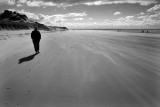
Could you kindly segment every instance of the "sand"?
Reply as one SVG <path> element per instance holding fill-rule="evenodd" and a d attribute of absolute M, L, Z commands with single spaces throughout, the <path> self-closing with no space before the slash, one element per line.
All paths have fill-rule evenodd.
<path fill-rule="evenodd" d="M 41 31 L 42 37 L 40 44 L 40 54 L 35 54 L 30 36 L 30 31 L 1 31 L 0 38 L 1 38 L 0 43 L 0 107 L 159 107 L 160 105 L 160 34 L 147 34 L 123 32 L 105 31 L 98 31 L 90 30 L 86 31 L 70 30 L 71 31 L 59 32 L 47 32 Z"/>

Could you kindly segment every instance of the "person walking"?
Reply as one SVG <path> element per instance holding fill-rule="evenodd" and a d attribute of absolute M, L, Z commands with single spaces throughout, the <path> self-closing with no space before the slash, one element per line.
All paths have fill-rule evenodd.
<path fill-rule="evenodd" d="M 36 54 L 40 53 L 39 52 L 39 45 L 41 37 L 41 35 L 39 31 L 38 31 L 36 26 L 33 32 L 32 30 L 31 36 L 34 47 Z"/>

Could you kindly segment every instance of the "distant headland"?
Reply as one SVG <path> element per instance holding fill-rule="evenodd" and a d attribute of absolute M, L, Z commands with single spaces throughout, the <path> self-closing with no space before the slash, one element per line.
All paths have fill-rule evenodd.
<path fill-rule="evenodd" d="M 45 25 L 38 22 L 33 21 L 26 16 L 25 14 L 21 14 L 15 11 L 5 10 L 4 11 L 4 12 L 0 14 L 0 30 L 13 30 L 32 29 L 35 27 L 36 27 L 40 30 L 45 30 L 49 31 L 58 30 L 64 31 L 69 29 L 66 27 L 50 26 Z"/>

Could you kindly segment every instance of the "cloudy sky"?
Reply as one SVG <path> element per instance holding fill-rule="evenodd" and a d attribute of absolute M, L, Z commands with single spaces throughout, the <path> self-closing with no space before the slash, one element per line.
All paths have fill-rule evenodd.
<path fill-rule="evenodd" d="M 58 26 L 65 26 L 71 29 L 84 28 L 90 28 L 88 29 L 97 28 L 150 28 L 160 28 L 160 0 L 0 0 L 0 9 L 2 13 L 5 9 L 8 9 L 16 11 L 25 14 L 31 19 L 47 25 Z"/>

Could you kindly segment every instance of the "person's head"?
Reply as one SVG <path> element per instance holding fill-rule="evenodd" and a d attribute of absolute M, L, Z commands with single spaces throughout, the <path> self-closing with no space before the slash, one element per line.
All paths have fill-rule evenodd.
<path fill-rule="evenodd" d="M 37 31 L 37 27 L 34 27 L 34 30 Z"/>

